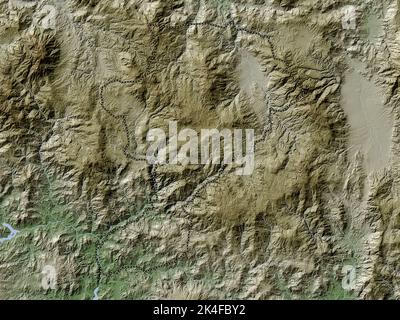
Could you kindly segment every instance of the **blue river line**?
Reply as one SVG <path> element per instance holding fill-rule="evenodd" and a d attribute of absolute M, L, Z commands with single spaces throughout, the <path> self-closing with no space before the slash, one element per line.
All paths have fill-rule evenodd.
<path fill-rule="evenodd" d="M 97 287 L 94 291 L 94 296 L 93 300 L 99 300 L 98 294 L 99 290 L 99 287 Z"/>
<path fill-rule="evenodd" d="M 6 223 L 3 223 L 3 226 L 7 228 L 10 232 L 8 236 L 4 238 L 0 238 L 0 244 L 4 242 L 9 241 L 15 237 L 19 231 L 12 228 L 12 226 Z"/>

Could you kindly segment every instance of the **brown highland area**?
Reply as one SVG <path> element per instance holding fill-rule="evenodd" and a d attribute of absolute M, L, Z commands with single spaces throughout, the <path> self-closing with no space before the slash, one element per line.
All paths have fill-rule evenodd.
<path fill-rule="evenodd" d="M 290 0 L 156 0 L 42 0 L 0 0 L 0 238 L 6 238 L 9 232 L 3 222 L 19 231 L 13 240 L 0 242 L 0 299 L 91 299 L 97 287 L 100 299 L 147 299 L 151 298 L 222 299 L 400 299 L 400 141 L 399 137 L 400 1 Z M 151 165 L 143 159 L 145 135 L 152 128 L 168 128 L 169 121 L 177 121 L 179 128 L 229 128 L 253 128 L 256 135 L 254 174 L 238 177 L 230 165 Z M 56 288 L 43 289 L 43 267 L 50 265 L 57 270 Z M 342 19 L 347 5 L 354 6 L 355 29 L 347 28 Z M 343 285 L 345 265 L 354 268 L 356 276 L 350 290 Z"/>

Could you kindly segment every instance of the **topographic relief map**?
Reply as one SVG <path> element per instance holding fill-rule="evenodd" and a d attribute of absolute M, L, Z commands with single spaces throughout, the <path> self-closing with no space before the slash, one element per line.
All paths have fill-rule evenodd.
<path fill-rule="evenodd" d="M 400 17 L 400 0 L 0 0 L 0 299 L 66 300 L 231 299 L 279 300 L 316 299 L 400 299 L 400 291 Z"/>

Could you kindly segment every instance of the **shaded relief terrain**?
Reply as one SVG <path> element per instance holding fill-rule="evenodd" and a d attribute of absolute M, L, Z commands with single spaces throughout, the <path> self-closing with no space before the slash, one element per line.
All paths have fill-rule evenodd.
<path fill-rule="evenodd" d="M 0 299 L 258 299 L 400 299 L 400 109 L 400 1 L 294 0 L 160 0 L 0 0 Z M 150 164 L 146 159 L 146 135 L 152 127 L 167 130 L 170 122 L 175 120 L 179 129 L 190 128 L 198 132 L 205 128 L 255 129 L 255 167 L 251 175 L 236 175 L 232 166 L 221 164 Z"/>

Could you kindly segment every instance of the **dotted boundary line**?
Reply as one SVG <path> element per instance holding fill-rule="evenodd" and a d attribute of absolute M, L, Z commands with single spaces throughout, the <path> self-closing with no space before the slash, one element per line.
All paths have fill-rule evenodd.
<path fill-rule="evenodd" d="M 116 83 L 123 85 L 137 83 L 137 80 L 127 80 L 111 79 L 100 86 L 100 106 L 107 114 L 116 120 L 121 122 L 126 134 L 127 142 L 123 150 L 124 154 L 129 158 L 138 161 L 146 161 L 145 157 L 134 154 L 133 156 L 129 154 L 128 150 L 131 146 L 131 139 L 127 123 L 127 117 L 116 115 L 104 105 L 104 92 L 107 87 Z M 278 58 L 270 36 L 264 33 L 242 27 L 237 27 L 235 23 L 232 21 L 223 26 L 212 22 L 188 22 L 184 24 L 187 26 L 209 26 L 223 30 L 231 26 L 236 31 L 258 36 L 266 40 L 270 48 L 272 57 L 274 60 L 282 62 L 287 65 L 285 60 Z M 98 285 L 100 284 L 103 271 L 99 255 L 99 251 L 109 235 L 114 232 L 122 229 L 135 220 L 131 217 L 124 221 L 123 224 L 115 228 L 111 227 L 102 237 L 96 247 L 96 263 L 98 268 L 97 281 Z M 189 214 L 186 207 L 196 196 L 200 192 L 210 183 L 221 177 L 225 169 L 224 165 L 212 176 L 207 178 L 195 188 L 191 195 L 187 197 L 183 203 L 179 207 L 187 214 Z M 267 104 L 267 116 L 270 123 L 272 125 L 272 114 L 286 112 L 291 108 L 289 104 L 281 108 L 272 107 Z M 157 188 L 156 166 L 152 164 L 149 168 L 150 178 L 153 192 L 157 193 L 158 187 Z M 193 229 L 191 225 L 189 227 L 186 245 L 188 251 L 190 239 Z M 264 128 L 262 139 L 264 141 L 266 137 L 272 130 L 272 126 L 268 128 Z M 302 219 L 307 229 L 314 239 L 314 234 L 310 229 L 304 215 Z M 148 26 L 160 26 L 155 23 L 149 23 Z M 136 214 L 133 218 L 139 218 Z M 143 271 L 142 268 L 134 267 Z M 147 61 L 151 61 L 151 56 Z M 301 69 L 304 67 L 297 67 Z M 146 207 L 142 210 L 148 209 Z M 175 27 L 169 27 L 172 29 Z"/>

